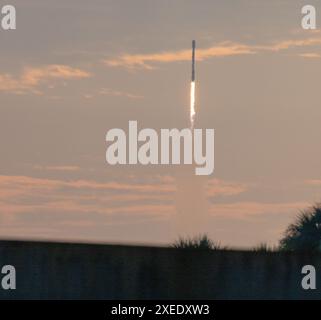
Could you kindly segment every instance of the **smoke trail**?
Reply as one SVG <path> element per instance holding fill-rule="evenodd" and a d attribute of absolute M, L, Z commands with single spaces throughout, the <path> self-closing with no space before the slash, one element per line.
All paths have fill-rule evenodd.
<path fill-rule="evenodd" d="M 190 97 L 190 117 L 191 129 L 195 128 L 194 127 L 195 115 L 196 115 L 195 106 L 195 81 L 193 81 L 191 82 Z"/>
<path fill-rule="evenodd" d="M 176 213 L 173 217 L 173 237 L 176 238 L 180 236 L 183 237 L 191 237 L 203 234 L 210 234 L 210 221 L 208 211 L 209 213 L 209 203 L 207 199 L 206 192 L 207 181 L 206 177 L 195 176 L 194 172 L 191 167 L 182 167 L 177 169 L 175 175 L 176 175 L 177 191 L 175 199 L 176 201 Z"/>
<path fill-rule="evenodd" d="M 195 176 L 194 171 L 194 165 L 186 167 L 184 165 L 176 170 L 177 191 L 176 198 L 176 214 L 174 217 L 174 227 L 175 237 L 180 236 L 194 236 L 206 233 L 209 233 L 209 203 L 206 194 L 206 184 L 207 182 L 206 177 Z M 195 104 L 196 106 L 195 91 L 196 86 L 195 75 L 195 40 L 192 41 L 192 75 L 190 91 L 190 110 L 189 114 L 190 118 L 190 126 L 191 130 L 194 130 L 196 111 Z"/>

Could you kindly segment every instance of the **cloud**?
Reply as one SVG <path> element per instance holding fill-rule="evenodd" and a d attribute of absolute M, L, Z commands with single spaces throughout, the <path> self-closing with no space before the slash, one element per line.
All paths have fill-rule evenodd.
<path fill-rule="evenodd" d="M 175 186 L 165 183 L 149 184 L 151 183 L 126 183 L 113 181 L 104 183 L 90 180 L 65 180 L 38 178 L 26 176 L 0 176 L 0 206 L 3 212 L 12 213 L 40 210 L 45 211 L 52 209 L 62 212 L 86 212 L 90 213 L 97 212 L 112 214 L 116 214 L 119 210 L 123 212 L 132 212 L 146 206 L 144 211 L 148 211 L 151 206 L 161 206 L 170 203 L 171 194 L 175 191 Z"/>
<path fill-rule="evenodd" d="M 137 177 L 128 177 L 123 181 L 97 182 L 99 181 L 80 179 L 76 180 L 40 178 L 28 176 L 12 176 L 0 175 L 0 208 L 1 212 L 0 221 L 0 231 L 2 235 L 8 230 L 22 229 L 22 236 L 33 230 L 37 234 L 45 235 L 45 230 L 53 235 L 64 227 L 65 235 L 73 229 L 76 235 L 78 230 L 83 229 L 81 236 L 85 237 L 101 227 L 132 226 L 145 223 L 168 223 L 177 213 L 176 203 L 175 199 L 177 195 L 177 181 L 171 176 L 149 176 L 145 179 Z M 309 206 L 307 202 L 265 203 L 252 201 L 218 203 L 212 202 L 207 209 L 211 219 L 221 218 L 228 219 L 239 219 L 245 222 L 253 222 L 253 217 L 263 217 L 267 215 L 292 215 Z M 208 181 L 206 196 L 210 197 L 223 196 L 234 196 L 246 191 L 248 186 L 237 182 L 225 181 L 218 179 L 213 179 Z"/>
<path fill-rule="evenodd" d="M 274 52 L 279 52 L 285 50 L 302 47 L 319 46 L 321 43 L 321 37 L 311 37 L 313 38 L 299 39 L 285 40 L 266 45 L 250 45 L 232 42 L 228 41 L 222 42 L 214 46 L 207 48 L 201 48 L 197 49 L 196 60 L 201 61 L 217 57 L 223 57 L 243 55 L 256 54 L 267 51 Z M 167 63 L 187 61 L 191 61 L 191 49 L 183 50 L 146 54 L 124 54 L 116 58 L 103 60 L 104 64 L 111 67 L 125 67 L 130 69 L 138 67 L 148 69 L 154 69 L 156 63 Z"/>
<path fill-rule="evenodd" d="M 62 166 L 44 166 L 36 165 L 32 167 L 37 170 L 54 171 L 79 171 L 80 169 L 80 167 L 76 166 L 66 166 L 68 165 Z"/>
<path fill-rule="evenodd" d="M 92 99 L 96 97 L 98 95 L 108 96 L 115 97 L 123 97 L 129 99 L 142 99 L 145 97 L 142 95 L 140 95 L 132 93 L 119 90 L 117 90 L 109 88 L 102 88 L 94 92 L 83 94 L 83 97 L 86 99 Z"/>
<path fill-rule="evenodd" d="M 317 186 L 317 187 L 321 186 L 321 180 L 319 179 L 307 179 L 309 180 L 305 180 L 304 183 L 307 185 L 313 186 Z"/>
<path fill-rule="evenodd" d="M 281 41 L 277 43 L 271 45 L 265 46 L 257 46 L 258 51 L 259 50 L 266 50 L 278 52 L 278 51 L 287 50 L 293 48 L 316 46 L 317 46 L 321 44 L 321 37 L 312 37 L 314 38 L 297 39 Z"/>
<path fill-rule="evenodd" d="M 207 191 L 207 196 L 210 197 L 214 197 L 222 195 L 227 196 L 237 195 L 239 194 L 247 191 L 248 187 L 244 184 L 233 182 L 227 182 L 222 180 L 216 179 L 212 179 L 208 182 Z"/>
<path fill-rule="evenodd" d="M 189 61 L 191 58 L 191 50 L 187 50 L 183 50 L 170 52 L 166 52 L 150 54 L 126 54 L 122 55 L 118 58 L 109 60 L 109 59 L 104 60 L 104 62 L 107 66 L 118 67 L 120 66 L 130 68 L 141 67 L 147 69 L 154 69 L 153 63 L 158 63 Z M 222 57 L 238 55 L 251 54 L 255 53 L 249 46 L 235 43 L 228 42 L 224 42 L 209 48 L 202 49 L 198 49 L 196 59 L 199 61 L 205 60 L 214 57 Z"/>
<path fill-rule="evenodd" d="M 99 94 L 103 95 L 112 96 L 121 97 L 125 97 L 131 99 L 143 99 L 144 97 L 145 96 L 135 94 L 122 91 L 110 89 L 111 88 L 102 88 L 101 90 L 100 88 Z"/>
<path fill-rule="evenodd" d="M 6 176 L 2 175 L 0 178 L 0 189 L 7 189 L 7 190 L 11 188 L 17 191 L 17 192 L 26 190 L 25 188 L 49 190 L 53 191 L 55 189 L 62 188 L 83 189 L 81 188 L 87 189 L 111 191 L 134 191 L 139 192 L 152 193 L 156 191 L 166 192 L 170 192 L 175 191 L 175 187 L 172 185 L 164 183 L 160 184 L 136 183 L 123 183 L 114 181 L 103 183 L 92 180 L 73 180 L 69 181 L 65 180 L 38 178 L 26 176 Z"/>
<path fill-rule="evenodd" d="M 11 236 L 15 235 L 23 236 L 54 237 L 52 238 L 73 236 L 84 239 L 93 238 L 101 231 L 100 239 L 106 239 L 114 228 L 126 228 L 123 230 L 134 230 L 131 228 L 143 228 L 153 222 L 153 226 L 166 225 L 171 221 L 177 212 L 174 199 L 177 191 L 176 180 L 171 176 L 150 176 L 146 179 L 138 179 L 138 177 L 129 177 L 123 182 L 119 181 L 101 182 L 90 180 L 68 180 L 39 178 L 27 176 L 10 176 L 0 175 L 0 234 Z M 267 203 L 251 201 L 239 202 L 211 203 L 208 209 L 211 221 L 222 219 L 229 221 L 241 220 L 245 223 L 253 224 L 270 215 L 275 219 L 276 215 L 280 215 L 284 218 L 296 213 L 310 205 L 305 202 Z M 227 182 L 217 179 L 211 179 L 208 184 L 208 196 L 227 195 L 235 195 L 246 191 L 246 186 L 236 182 Z"/>
<path fill-rule="evenodd" d="M 74 79 L 81 79 L 90 77 L 90 73 L 82 70 L 65 65 L 60 65 L 55 64 L 39 67 L 25 67 L 19 76 L 16 77 L 11 74 L 0 74 L 0 91 L 3 91 L 17 94 L 32 93 L 37 94 L 41 94 L 41 92 L 38 87 L 43 83 L 50 80 L 59 79 L 69 80 Z"/>
<path fill-rule="evenodd" d="M 302 53 L 298 55 L 301 57 L 311 59 L 316 59 L 321 58 L 321 55 L 317 53 Z"/>
<path fill-rule="evenodd" d="M 53 219 L 57 219 L 57 214 L 69 216 L 70 219 L 77 221 L 84 219 L 84 215 L 88 215 L 85 220 L 95 219 L 96 215 L 101 215 L 107 219 L 117 219 L 126 215 L 129 220 L 132 215 L 143 217 L 148 220 L 152 218 L 167 219 L 176 212 L 175 199 L 177 192 L 176 180 L 171 176 L 152 176 L 147 179 L 137 179 L 133 177 L 128 179 L 124 182 L 120 181 L 101 182 L 81 179 L 75 180 L 52 179 L 27 176 L 10 176 L 0 175 L 0 211 L 6 213 L 6 219 L 10 221 L 15 215 L 46 214 L 52 211 Z M 209 181 L 207 196 L 234 195 L 244 191 L 246 187 L 240 184 L 213 179 Z M 38 167 L 42 170 L 52 170 L 71 171 L 78 170 L 78 167 L 68 166 Z"/>
<path fill-rule="evenodd" d="M 159 181 L 158 184 L 146 183 L 109 182 L 105 183 L 89 180 L 65 180 L 38 178 L 25 176 L 2 176 L 0 178 L 0 235 L 16 236 L 23 237 L 29 236 L 36 237 L 61 237 L 65 238 L 72 234 L 75 237 L 86 239 L 97 236 L 98 229 L 102 231 L 100 238 L 105 240 L 109 233 L 106 228 L 132 228 L 136 225 L 141 225 L 151 223 L 166 223 L 175 212 L 175 206 L 171 200 L 175 187 Z"/>
<path fill-rule="evenodd" d="M 213 204 L 210 209 L 210 214 L 214 216 L 231 217 L 245 219 L 251 218 L 251 217 L 256 215 L 273 214 L 278 214 L 297 213 L 301 210 L 311 205 L 307 202 L 299 202 L 277 203 L 251 202 L 236 202 L 234 203 L 227 203 Z"/>

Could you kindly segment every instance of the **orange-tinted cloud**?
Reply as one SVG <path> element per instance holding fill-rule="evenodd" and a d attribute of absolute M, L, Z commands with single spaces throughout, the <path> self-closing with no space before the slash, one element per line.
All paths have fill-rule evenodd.
<path fill-rule="evenodd" d="M 168 225 L 174 218 L 177 213 L 174 199 L 176 195 L 176 180 L 171 176 L 160 176 L 148 178 L 145 182 L 129 176 L 125 182 L 100 182 L 89 180 L 64 180 L 40 178 L 21 176 L 0 176 L 0 236 L 28 236 L 46 238 L 62 238 L 103 239 L 108 239 L 109 233 L 104 231 L 119 227 L 130 230 L 135 226 L 139 228 L 147 223 L 151 223 Z M 211 203 L 208 208 L 209 221 L 219 219 L 242 220 L 247 223 L 252 223 L 271 214 L 273 219 L 279 214 L 286 216 L 293 215 L 310 205 L 305 202 L 267 203 L 251 201 L 239 202 Z M 232 196 L 246 191 L 247 186 L 237 183 L 214 179 L 209 181 L 208 190 L 209 196 L 226 195 Z"/>
<path fill-rule="evenodd" d="M 229 196 L 236 195 L 247 191 L 248 187 L 244 184 L 239 183 L 235 182 L 228 182 L 217 179 L 212 179 L 208 181 L 207 190 L 207 195 L 210 197 L 221 196 L 219 195 Z"/>
<path fill-rule="evenodd" d="M 201 48 L 197 49 L 196 60 L 201 61 L 206 60 L 211 58 L 255 54 L 268 51 L 272 52 L 276 52 L 302 47 L 319 46 L 321 43 L 321 37 L 311 37 L 313 38 L 286 40 L 266 45 L 248 45 L 226 41 L 214 46 L 207 48 Z M 150 54 L 124 54 L 119 57 L 112 59 L 106 59 L 103 61 L 107 66 L 132 68 L 139 67 L 147 69 L 151 69 L 155 68 L 154 63 L 163 63 L 187 61 L 191 60 L 191 49 L 183 50 L 167 52 L 163 52 Z"/>
<path fill-rule="evenodd" d="M 311 53 L 302 53 L 298 55 L 301 57 L 311 59 L 317 59 L 321 58 L 321 55 L 317 53 L 309 52 Z"/>
<path fill-rule="evenodd" d="M 257 49 L 265 50 L 278 51 L 292 49 L 290 48 L 302 47 L 319 46 L 321 43 L 321 37 L 315 37 L 311 38 L 299 39 L 281 41 L 277 43 L 271 45 L 265 46 L 257 46 Z"/>
<path fill-rule="evenodd" d="M 67 212 L 116 214 L 120 212 L 132 213 L 134 212 L 142 214 L 155 215 L 170 211 L 176 212 L 173 204 L 176 196 L 177 187 L 175 179 L 170 176 L 158 176 L 148 182 L 136 181 L 130 179 L 126 182 L 113 181 L 107 182 L 99 182 L 91 180 L 64 180 L 40 178 L 24 176 L 6 176 L 2 175 L 0 178 L 0 206 L 3 212 L 12 213 L 34 212 L 39 210 L 46 211 L 54 210 L 62 212 Z M 207 196 L 211 197 L 221 195 L 228 196 L 238 194 L 246 190 L 245 186 L 237 183 L 225 182 L 217 179 L 209 180 Z M 74 170 L 74 167 L 50 167 L 49 170 L 53 169 L 64 170 Z"/>
<path fill-rule="evenodd" d="M 131 68 L 138 67 L 142 67 L 148 69 L 153 69 L 152 63 L 163 62 L 168 62 L 189 61 L 191 58 L 191 50 L 181 50 L 174 52 L 166 52 L 151 54 L 124 54 L 118 58 L 109 60 L 109 59 L 104 60 L 104 63 L 109 66 L 117 67 L 119 66 Z M 250 46 L 234 43 L 228 42 L 224 42 L 218 45 L 209 48 L 201 49 L 197 49 L 197 55 L 196 59 L 200 61 L 205 60 L 209 58 L 216 57 L 222 57 L 238 55 L 250 54 L 255 53 Z"/>
<path fill-rule="evenodd" d="M 271 214 L 275 214 L 296 213 L 305 208 L 310 206 L 310 204 L 302 201 L 302 202 L 275 203 L 253 202 L 245 202 L 225 203 L 213 204 L 210 209 L 210 213 L 215 216 L 219 216 L 240 218 L 245 219 L 250 218 L 255 215 Z"/>
<path fill-rule="evenodd" d="M 37 178 L 25 176 L 0 176 L 0 191 L 11 190 L 16 190 L 16 193 L 25 191 L 26 192 L 31 189 L 48 190 L 53 191 L 54 189 L 65 188 L 81 189 L 82 188 L 87 189 L 111 191 L 132 191 L 148 193 L 152 193 L 156 191 L 161 192 L 171 192 L 175 191 L 175 186 L 167 184 L 138 184 L 140 183 L 133 184 L 129 184 L 118 182 L 110 182 L 102 183 L 91 180 L 74 180 L 70 181 L 50 179 Z"/>
<path fill-rule="evenodd" d="M 54 79 L 62 79 L 66 80 L 75 79 L 81 79 L 85 78 L 90 77 L 90 73 L 82 70 L 65 65 L 60 65 L 55 64 L 51 65 L 47 65 L 42 67 L 26 67 L 19 76 L 16 77 L 11 74 L 0 74 L 0 91 L 4 91 L 12 93 L 21 94 L 28 92 L 31 93 L 40 94 L 39 85 L 44 82 Z"/>
<path fill-rule="evenodd" d="M 32 167 L 37 170 L 54 171 L 79 171 L 80 169 L 80 167 L 76 166 L 70 166 L 66 165 L 62 166 L 44 166 L 36 165 Z"/>
<path fill-rule="evenodd" d="M 304 182 L 306 185 L 315 186 L 321 186 L 321 180 L 319 179 L 307 179 L 309 180 L 305 180 Z"/>
<path fill-rule="evenodd" d="M 102 95 L 110 96 L 123 97 L 131 99 L 140 99 L 145 98 L 141 95 L 135 94 L 134 93 L 126 92 L 118 90 L 114 90 L 109 88 L 102 88 L 101 90 L 100 88 L 99 94 Z"/>
<path fill-rule="evenodd" d="M 53 179 L 47 179 L 22 176 L 0 176 L 0 206 L 3 212 L 10 213 L 34 212 L 38 210 L 46 211 L 54 209 L 59 212 L 79 212 L 114 214 L 118 212 L 148 212 L 152 206 L 161 208 L 168 205 L 170 201 L 171 195 L 175 189 L 174 185 L 163 183 L 154 184 L 146 183 L 136 183 L 110 182 L 104 183 L 88 180 L 74 180 L 70 181 Z M 160 211 L 154 210 L 151 214 L 152 215 Z"/>

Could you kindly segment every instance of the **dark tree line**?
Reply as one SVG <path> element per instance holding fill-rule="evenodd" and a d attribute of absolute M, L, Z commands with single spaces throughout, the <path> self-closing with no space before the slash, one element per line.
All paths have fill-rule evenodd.
<path fill-rule="evenodd" d="M 321 203 L 301 212 L 300 212 L 295 221 L 289 225 L 285 232 L 283 237 L 280 241 L 278 247 L 270 247 L 264 243 L 252 249 L 254 251 L 277 251 L 275 250 L 284 251 L 306 251 L 310 252 L 317 251 L 321 251 Z M 227 247 L 222 247 L 220 244 L 213 241 L 206 235 L 202 235 L 194 238 L 181 238 L 172 245 L 174 248 L 189 249 L 218 250 L 227 249 Z"/>

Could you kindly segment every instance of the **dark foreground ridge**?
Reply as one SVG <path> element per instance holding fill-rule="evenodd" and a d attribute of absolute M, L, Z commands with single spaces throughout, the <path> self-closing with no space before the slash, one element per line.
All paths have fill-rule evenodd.
<path fill-rule="evenodd" d="M 283 252 L 263 252 L 220 250 L 208 251 L 153 247 L 113 245 L 15 241 L 0 241 L 0 265 L 14 265 L 17 275 L 16 290 L 0 290 L 0 299 L 320 299 L 321 278 L 318 273 L 321 273 L 321 255 Z M 301 284 L 303 276 L 301 270 L 304 265 L 313 265 L 317 271 L 317 290 L 303 290 Z"/>

